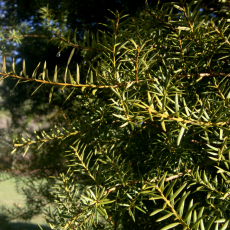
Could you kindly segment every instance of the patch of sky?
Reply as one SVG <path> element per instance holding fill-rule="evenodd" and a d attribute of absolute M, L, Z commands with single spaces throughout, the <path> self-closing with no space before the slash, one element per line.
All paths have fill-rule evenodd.
<path fill-rule="evenodd" d="M 214 18 L 216 18 L 216 15 L 212 13 L 211 12 L 211 16 Z"/>
<path fill-rule="evenodd" d="M 23 60 L 20 58 L 18 58 L 15 62 L 15 64 L 17 64 Z"/>
<path fill-rule="evenodd" d="M 18 58 L 15 60 L 15 64 L 17 64 L 23 60 L 20 58 Z M 17 55 L 19 54 L 19 52 L 15 51 L 14 50 L 14 54 Z"/>
<path fill-rule="evenodd" d="M 0 18 L 4 18 L 5 16 L 5 15 L 1 9 L 0 11 Z"/>
<path fill-rule="evenodd" d="M 52 26 L 55 25 L 55 21 L 51 19 L 50 22 L 51 27 Z"/>

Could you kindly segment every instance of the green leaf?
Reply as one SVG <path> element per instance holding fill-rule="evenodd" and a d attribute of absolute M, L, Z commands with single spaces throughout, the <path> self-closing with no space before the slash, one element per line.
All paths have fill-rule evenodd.
<path fill-rule="evenodd" d="M 108 217 L 106 210 L 103 208 L 101 207 L 103 206 L 99 206 L 98 208 L 97 206 L 97 211 L 104 217 L 105 217 L 106 220 Z"/>
<path fill-rule="evenodd" d="M 216 216 L 214 216 L 214 217 L 210 219 L 205 227 L 205 230 L 210 230 L 211 227 L 213 223 L 216 218 Z"/>
<path fill-rule="evenodd" d="M 132 213 L 131 209 L 129 209 L 129 214 L 132 218 L 135 223 L 135 218 L 133 212 Z"/>
<path fill-rule="evenodd" d="M 179 105 L 178 98 L 178 94 L 176 92 L 175 99 L 175 111 L 178 112 L 179 112 Z"/>
<path fill-rule="evenodd" d="M 97 91 L 97 89 L 95 89 L 92 91 L 92 95 L 95 95 Z"/>
<path fill-rule="evenodd" d="M 93 84 L 93 71 L 91 69 L 90 74 L 90 84 Z"/>
<path fill-rule="evenodd" d="M 181 127 L 181 129 L 177 139 L 177 146 L 179 146 L 184 133 L 185 129 L 184 127 Z M 185 123 L 185 125 L 186 125 L 186 124 Z"/>
<path fill-rule="evenodd" d="M 27 94 L 29 94 L 29 93 L 35 84 L 37 82 L 33 82 L 30 86 L 27 91 Z"/>
<path fill-rule="evenodd" d="M 219 219 L 214 222 L 216 223 L 223 223 L 227 220 L 223 218 L 221 219 Z"/>
<path fill-rule="evenodd" d="M 156 222 L 159 222 L 168 218 L 173 215 L 173 213 L 169 213 L 171 214 L 168 214 L 156 220 Z"/>
<path fill-rule="evenodd" d="M 164 184 L 167 173 L 167 171 L 161 178 L 159 182 L 158 181 L 158 186 L 163 193 L 164 190 Z"/>
<path fill-rule="evenodd" d="M 165 195 L 166 199 L 167 197 L 171 192 L 173 188 L 177 181 L 177 179 L 174 179 L 176 180 L 172 181 Z"/>
<path fill-rule="evenodd" d="M 70 54 L 67 64 L 67 67 L 69 65 L 74 53 L 76 48 L 73 48 Z"/>
<path fill-rule="evenodd" d="M 210 157 L 209 158 L 214 161 L 219 161 L 219 159 L 218 158 Z"/>
<path fill-rule="evenodd" d="M 23 60 L 23 71 L 24 77 L 27 77 L 26 71 L 26 67 L 25 60 Z"/>
<path fill-rule="evenodd" d="M 15 58 L 13 58 L 12 69 L 14 75 L 17 75 L 15 69 Z M 4 66 L 4 65 L 3 64 L 3 66 Z"/>
<path fill-rule="evenodd" d="M 44 64 L 42 76 L 42 80 L 44 81 L 45 80 L 46 72 L 46 62 L 45 60 Z"/>
<path fill-rule="evenodd" d="M 122 100 L 122 98 L 118 92 L 117 91 L 117 90 L 111 87 L 110 89 L 114 92 L 117 97 Z"/>
<path fill-rule="evenodd" d="M 208 179 L 205 173 L 205 170 L 203 170 L 203 180 L 206 184 L 210 183 L 208 181 Z"/>
<path fill-rule="evenodd" d="M 218 152 L 219 150 L 219 149 L 208 144 L 205 144 L 213 150 Z"/>
<path fill-rule="evenodd" d="M 137 206 L 134 207 L 144 213 L 146 213 L 144 210 Z"/>
<path fill-rule="evenodd" d="M 198 211 L 194 210 L 193 215 L 193 224 L 195 228 L 197 226 L 198 228 L 198 225 L 194 225 L 197 223 L 197 212 Z M 198 221 L 198 223 L 199 223 L 199 222 Z"/>
<path fill-rule="evenodd" d="M 173 223 L 168 225 L 163 228 L 159 229 L 161 230 L 165 230 L 173 228 L 179 225 L 180 224 L 182 223 L 179 222 L 175 222 L 177 223 Z"/>
<path fill-rule="evenodd" d="M 106 204 L 114 203 L 116 201 L 114 200 L 103 199 L 99 201 L 99 204 L 103 205 Z"/>
<path fill-rule="evenodd" d="M 52 81 L 57 82 L 57 64 L 55 67 L 54 76 L 54 80 Z"/>
<path fill-rule="evenodd" d="M 152 200 L 163 199 L 161 196 L 156 196 L 149 198 L 149 200 Z"/>
<path fill-rule="evenodd" d="M 77 62 L 76 69 L 76 83 L 79 84 L 80 80 L 80 75 L 79 66 Z"/>
<path fill-rule="evenodd" d="M 52 96 L 53 94 L 54 86 L 52 86 L 49 94 L 49 103 L 51 103 Z"/>
<path fill-rule="evenodd" d="M 152 216 L 160 212 L 164 211 L 164 209 L 158 209 L 154 211 L 149 215 Z"/>
<path fill-rule="evenodd" d="M 12 90 L 10 94 L 11 95 L 15 89 L 17 85 L 18 85 L 21 80 L 19 79 Z"/>
<path fill-rule="evenodd" d="M 34 91 L 31 95 L 32 96 L 43 84 L 43 83 L 39 85 Z"/>
<path fill-rule="evenodd" d="M 198 218 L 199 219 L 194 218 L 195 222 L 191 227 L 191 229 L 195 229 L 193 228 L 198 229 L 198 227 L 202 219 L 203 219 L 208 215 L 205 215 Z"/>
<path fill-rule="evenodd" d="M 46 69 L 45 72 L 45 77 L 48 82 L 51 83 L 51 79 L 50 81 L 48 74 L 48 69 Z"/>
<path fill-rule="evenodd" d="M 41 62 L 39 62 L 39 63 L 33 72 L 32 77 L 34 79 L 36 79 L 37 72 Z"/>
<path fill-rule="evenodd" d="M 179 6 L 174 4 L 173 7 L 174 7 L 179 10 L 181 11 L 185 11 L 184 10 L 183 8 Z"/>
<path fill-rule="evenodd" d="M 226 230 L 229 224 L 229 220 L 227 221 L 226 222 L 222 227 L 220 230 Z"/>
<path fill-rule="evenodd" d="M 3 73 L 4 73 L 8 72 L 6 70 L 6 65 L 5 56 L 3 59 L 3 64 L 1 65 L 3 65 L 2 69 Z"/>
<path fill-rule="evenodd" d="M 40 230 L 43 230 L 43 228 L 37 223 L 35 223 L 39 226 Z"/>
<path fill-rule="evenodd" d="M 170 201 L 176 198 L 182 190 L 186 187 L 187 183 L 185 183 L 172 195 L 174 196 L 170 197 Z"/>
<path fill-rule="evenodd" d="M 165 131 L 166 133 L 166 129 L 164 120 L 161 120 L 161 126 L 164 132 Z"/>
<path fill-rule="evenodd" d="M 70 80 L 70 84 L 73 84 L 71 85 L 75 84 L 76 84 L 76 83 L 73 78 L 71 74 L 70 70 L 68 70 L 68 76 Z"/>
<path fill-rule="evenodd" d="M 130 122 L 126 122 L 120 126 L 118 127 L 122 128 L 128 125 Z"/>
<path fill-rule="evenodd" d="M 190 27 L 180 26 L 176 28 L 179 30 L 181 30 L 190 31 Z"/>
<path fill-rule="evenodd" d="M 23 156 L 24 157 L 29 149 L 30 145 L 29 144 L 26 148 L 24 153 Z"/>
<path fill-rule="evenodd" d="M 177 207 L 177 212 L 178 212 L 180 217 L 182 217 L 184 209 L 184 206 L 185 200 L 190 193 L 190 191 L 189 191 L 186 193 L 185 191 L 181 199 L 180 200 L 180 201 Z"/>
<path fill-rule="evenodd" d="M 223 129 L 220 129 L 220 133 L 219 138 L 221 140 L 223 140 Z"/>

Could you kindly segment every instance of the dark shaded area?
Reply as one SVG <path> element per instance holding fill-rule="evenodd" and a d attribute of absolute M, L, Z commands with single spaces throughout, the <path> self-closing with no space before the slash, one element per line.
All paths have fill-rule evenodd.
<path fill-rule="evenodd" d="M 88 0 L 84 1 L 68 0 L 64 1 L 58 0 L 45 0 L 39 1 L 33 0 L 29 1 L 23 0 L 7 0 L 6 3 L 7 11 L 6 15 L 8 19 L 8 23 L 12 22 L 12 23 L 25 21 L 26 20 L 31 22 L 35 26 L 39 26 L 40 21 L 38 15 L 39 17 L 38 9 L 42 7 L 46 7 L 48 4 L 50 9 L 53 9 L 54 14 L 60 18 L 63 16 L 63 12 L 68 11 L 67 24 L 69 28 L 77 28 L 81 30 L 87 29 L 91 29 L 95 27 L 100 28 L 100 26 L 96 23 L 106 23 L 106 17 L 111 17 L 111 13 L 107 10 L 109 9 L 113 12 L 117 10 L 126 14 L 130 14 L 130 16 L 137 16 L 144 7 L 145 0 L 137 1 L 127 0 L 123 1 L 119 0 L 109 0 L 111 1 L 103 0 L 98 1 L 96 0 Z M 217 16 L 223 16 L 228 9 L 229 11 L 229 2 L 219 1 L 212 0 L 214 1 L 203 0 L 201 3 L 201 8 L 203 8 L 205 14 L 214 14 Z M 148 0 L 148 4 L 153 7 L 159 2 L 155 0 Z M 180 4 L 180 1 L 176 1 L 162 0 L 160 4 L 175 2 L 175 4 Z M 193 0 L 187 0 L 186 3 L 190 4 Z"/>
<path fill-rule="evenodd" d="M 1 214 L 0 215 L 0 229 L 3 230 L 40 230 L 39 226 L 36 224 L 28 223 L 24 223 L 20 222 L 20 221 L 11 223 L 7 221 L 7 217 Z M 42 230 L 49 230 L 52 229 L 47 226 L 42 225 L 40 226 L 44 229 Z"/>
<path fill-rule="evenodd" d="M 4 226 L 4 224 L 1 229 L 4 230 L 40 230 L 39 226 L 34 224 L 27 223 L 15 222 L 16 223 L 11 223 Z M 42 230 L 49 230 L 52 229 L 46 226 L 42 226 L 42 225 L 40 226 L 44 229 Z"/>

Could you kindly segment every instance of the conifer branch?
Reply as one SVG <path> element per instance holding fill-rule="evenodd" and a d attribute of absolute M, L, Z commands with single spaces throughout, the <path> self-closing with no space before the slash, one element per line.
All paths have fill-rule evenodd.
<path fill-rule="evenodd" d="M 46 38 L 50 39 L 53 37 L 44 35 L 37 35 L 29 34 L 27 35 L 21 35 L 18 37 L 26 37 L 39 38 Z M 8 40 L 10 40 L 14 38 L 15 37 L 9 37 Z"/>
<path fill-rule="evenodd" d="M 184 175 L 188 175 L 186 174 L 190 175 L 190 172 L 193 170 L 189 169 L 187 171 L 183 173 L 184 172 L 179 173 L 175 175 L 169 176 L 171 177 L 165 178 L 165 180 L 163 181 L 168 182 L 172 180 L 176 179 Z M 109 189 L 104 192 L 104 195 L 107 195 L 112 192 L 123 186 L 124 185 L 119 184 Z M 154 179 L 150 180 L 144 180 L 145 183 L 156 183 L 160 180 L 158 179 Z M 125 186 L 128 185 L 134 184 L 141 183 L 141 181 L 137 181 L 137 180 L 133 182 L 129 182 L 125 184 Z"/>
<path fill-rule="evenodd" d="M 175 28 L 170 24 L 166 22 L 154 14 L 146 8 L 143 9 L 147 12 L 148 12 L 148 14 L 152 16 L 157 19 L 157 20 L 161 22 L 165 25 L 170 29 L 175 32 L 176 32 L 179 30 Z"/>
<path fill-rule="evenodd" d="M 55 36 L 56 37 L 60 40 L 75 48 L 78 48 L 83 50 L 94 51 L 106 51 L 103 49 L 89 47 L 86 47 L 82 46 L 72 43 L 69 41 L 56 34 L 54 34 Z"/>
<path fill-rule="evenodd" d="M 228 124 L 228 121 L 219 122 L 215 123 L 209 122 L 203 122 L 192 119 L 188 120 L 184 119 L 180 117 L 171 117 L 173 116 L 166 113 L 162 113 L 158 112 L 150 107 L 146 107 L 142 105 L 135 103 L 133 104 L 136 105 L 140 107 L 144 108 L 148 111 L 155 115 L 157 117 L 167 120 L 165 121 L 170 120 L 178 122 L 181 122 L 186 124 L 197 125 L 201 125 L 209 127 L 219 127 L 228 130 L 230 129 L 228 128 L 222 127 L 227 124 Z"/>
<path fill-rule="evenodd" d="M 22 144 L 18 143 L 15 143 L 14 146 L 15 148 L 28 146 L 34 144 L 38 143 L 42 143 L 58 139 L 62 139 L 67 138 L 71 136 L 77 135 L 77 134 L 86 132 L 90 130 L 91 129 L 86 129 L 84 130 L 72 132 L 65 134 L 53 137 L 43 139 L 39 139 L 34 141 L 29 141 Z"/>

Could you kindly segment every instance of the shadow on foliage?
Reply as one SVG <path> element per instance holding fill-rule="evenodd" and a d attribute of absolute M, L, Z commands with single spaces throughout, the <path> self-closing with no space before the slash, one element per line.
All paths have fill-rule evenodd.
<path fill-rule="evenodd" d="M 7 216 L 0 214 L 0 230 L 38 230 L 40 229 L 38 225 L 37 224 L 29 223 L 23 223 L 19 221 L 20 222 L 10 222 L 6 219 L 8 219 Z M 43 229 L 44 230 L 49 230 L 51 229 L 47 226 L 45 226 L 41 225 L 41 226 Z"/>

